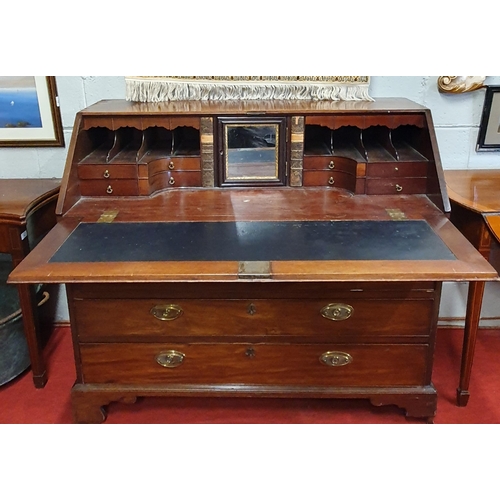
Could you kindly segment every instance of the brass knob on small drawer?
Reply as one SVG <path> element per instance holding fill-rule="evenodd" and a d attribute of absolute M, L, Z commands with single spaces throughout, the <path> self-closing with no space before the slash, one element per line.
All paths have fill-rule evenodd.
<path fill-rule="evenodd" d="M 181 365 L 185 358 L 185 354 L 174 350 L 169 350 L 171 351 L 166 351 L 158 354 L 155 359 L 157 363 L 163 367 L 168 368 L 175 368 Z"/>
<path fill-rule="evenodd" d="M 247 313 L 250 315 L 255 315 L 257 311 L 256 308 L 256 306 L 252 303 L 253 304 L 249 304 L 249 306 L 247 308 Z"/>
<path fill-rule="evenodd" d="M 111 176 L 110 175 L 109 170 L 106 169 L 103 174 L 103 177 L 107 179 Z"/>
<path fill-rule="evenodd" d="M 111 185 L 109 185 L 106 190 L 107 195 L 108 194 L 112 194 L 113 192 L 113 187 L 112 189 Z"/>
<path fill-rule="evenodd" d="M 328 166 L 329 169 L 333 169 L 335 168 L 335 164 L 334 161 L 331 161 Z"/>
<path fill-rule="evenodd" d="M 333 177 L 330 177 L 328 182 L 330 186 L 331 185 L 334 185 L 335 183 L 335 181 Z"/>
<path fill-rule="evenodd" d="M 175 185 L 175 180 L 172 176 L 172 178 L 170 178 L 168 183 L 170 184 L 168 185 Z"/>
<path fill-rule="evenodd" d="M 320 314 L 325 318 L 334 321 L 343 321 L 348 319 L 353 315 L 354 309 L 351 305 L 343 304 L 336 303 L 334 304 L 329 304 L 321 309 Z"/>
<path fill-rule="evenodd" d="M 183 312 L 182 308 L 174 304 L 170 304 L 166 305 L 157 305 L 152 308 L 150 312 L 154 317 L 162 321 L 173 321 L 177 319 L 182 316 Z"/>
<path fill-rule="evenodd" d="M 320 362 L 328 366 L 337 367 L 344 366 L 349 364 L 354 360 L 350 354 L 342 352 L 329 351 L 324 353 L 320 357 Z"/>
<path fill-rule="evenodd" d="M 170 162 L 168 166 L 169 170 L 174 170 L 175 168 L 175 166 L 173 162 Z"/>
<path fill-rule="evenodd" d="M 397 193 L 398 191 L 398 193 L 403 191 L 403 187 L 400 185 L 398 183 L 395 187 Z"/>

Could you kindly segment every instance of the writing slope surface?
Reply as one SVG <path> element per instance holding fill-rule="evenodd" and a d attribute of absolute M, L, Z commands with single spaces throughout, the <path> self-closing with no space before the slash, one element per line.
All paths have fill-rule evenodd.
<path fill-rule="evenodd" d="M 425 221 L 420 220 L 406 221 L 330 221 L 270 222 L 189 222 L 154 223 L 80 223 L 49 262 L 122 262 L 187 261 L 299 261 L 332 260 L 456 260 L 455 256 Z"/>

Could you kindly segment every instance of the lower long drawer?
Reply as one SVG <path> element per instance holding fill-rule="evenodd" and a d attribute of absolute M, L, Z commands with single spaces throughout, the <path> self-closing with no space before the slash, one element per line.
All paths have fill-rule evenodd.
<path fill-rule="evenodd" d="M 89 384 L 228 384 L 360 387 L 421 386 L 430 384 L 430 371 L 427 364 L 431 358 L 428 345 L 378 345 L 286 344 L 178 344 L 112 343 L 106 344 L 80 344 L 82 382 Z"/>

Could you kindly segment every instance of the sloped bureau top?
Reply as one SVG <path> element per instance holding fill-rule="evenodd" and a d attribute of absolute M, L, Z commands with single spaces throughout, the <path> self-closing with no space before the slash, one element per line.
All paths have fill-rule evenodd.
<path fill-rule="evenodd" d="M 430 110 L 404 99 L 381 99 L 374 102 L 276 101 L 258 101 L 139 103 L 117 100 L 101 101 L 77 114 L 57 213 L 62 216 L 83 198 L 149 197 L 161 191 L 183 189 L 213 189 L 229 187 L 271 187 L 308 188 L 321 187 L 344 190 L 355 195 L 425 194 L 444 212 L 450 211 Z M 276 172 L 259 180 L 247 179 L 241 168 L 244 164 L 235 165 L 233 180 L 228 170 L 228 161 L 243 162 L 252 154 L 276 159 Z M 266 149 L 247 149 L 229 150 L 228 133 L 247 128 L 244 132 L 251 133 L 259 128 L 269 133 L 271 142 Z"/>

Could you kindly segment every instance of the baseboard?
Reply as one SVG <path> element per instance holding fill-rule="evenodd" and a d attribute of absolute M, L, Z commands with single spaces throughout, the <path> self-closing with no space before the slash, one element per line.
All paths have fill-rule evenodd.
<path fill-rule="evenodd" d="M 438 328 L 464 328 L 465 324 L 465 319 L 457 318 L 440 318 L 438 322 Z M 481 329 L 500 329 L 500 319 L 495 317 L 496 318 L 483 318 L 480 320 L 479 327 Z"/>
<path fill-rule="evenodd" d="M 54 321 L 51 325 L 55 328 L 70 328 L 70 324 L 69 320 L 64 320 L 60 321 Z"/>

